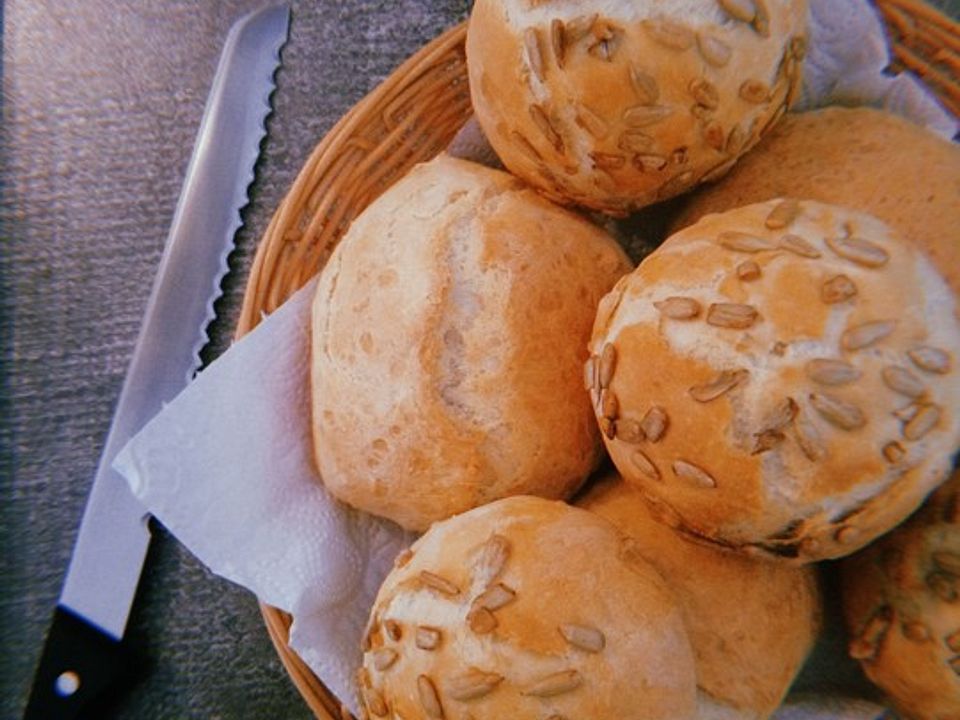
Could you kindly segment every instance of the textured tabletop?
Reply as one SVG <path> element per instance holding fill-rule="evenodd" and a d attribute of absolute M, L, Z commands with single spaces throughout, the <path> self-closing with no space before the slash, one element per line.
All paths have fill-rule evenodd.
<path fill-rule="evenodd" d="M 3 6 L 3 119 L 0 131 L 0 591 L 0 718 L 20 716 L 51 612 L 59 593 L 80 517 L 140 323 L 223 40 L 234 19 L 264 3 L 260 0 L 8 0 Z M 469 0 L 293 0 L 291 36 L 285 50 L 262 159 L 218 312 L 206 358 L 215 358 L 229 343 L 253 251 L 271 215 L 313 146 L 339 117 L 420 46 L 467 15 Z M 206 572 L 174 539 L 157 527 L 128 634 L 151 664 L 114 711 L 118 718 L 306 718 L 311 716 L 274 654 L 253 595 Z M 957 14 L 960 0 L 942 0 L 937 4 Z"/>

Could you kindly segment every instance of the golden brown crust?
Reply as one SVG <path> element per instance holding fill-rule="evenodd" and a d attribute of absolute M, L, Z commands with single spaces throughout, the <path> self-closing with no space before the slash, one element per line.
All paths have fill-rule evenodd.
<path fill-rule="evenodd" d="M 435 525 L 403 555 L 381 588 L 372 610 L 360 679 L 361 693 L 370 717 L 401 717 L 407 720 L 472 717 L 476 720 L 540 720 L 551 717 L 679 720 L 693 717 L 696 688 L 693 657 L 679 609 L 662 578 L 646 562 L 624 551 L 625 538 L 603 519 L 563 503 L 528 497 L 510 497 Z"/>
<path fill-rule="evenodd" d="M 656 520 L 640 494 L 623 481 L 615 471 L 593 483 L 575 504 L 606 519 L 634 541 L 634 547 L 667 581 L 681 605 L 696 659 L 699 687 L 717 703 L 726 706 L 744 718 L 767 718 L 778 707 L 812 647 L 820 627 L 821 603 L 816 573 L 813 567 L 796 568 L 763 560 L 756 560 L 691 542 Z"/>
<path fill-rule="evenodd" d="M 723 0 L 664 10 L 664 3 L 615 1 L 580 3 L 547 3 L 534 6 L 520 0 L 477 0 L 472 11 L 466 46 L 473 107 L 486 135 L 507 168 L 554 199 L 619 214 L 677 195 L 705 179 L 719 177 L 778 120 L 797 92 L 806 44 L 806 1 L 744 0 L 733 4 L 750 12 L 731 14 Z"/>
<path fill-rule="evenodd" d="M 706 215 L 785 195 L 838 204 L 875 215 L 925 251 L 960 296 L 960 169 L 960 147 L 898 116 L 876 109 L 834 107 L 806 113 L 790 114 L 720 182 L 698 189 L 671 225 L 674 232 Z"/>
<path fill-rule="evenodd" d="M 646 495 L 663 521 L 715 543 L 801 562 L 847 555 L 904 519 L 949 472 L 949 457 L 960 445 L 960 326 L 954 313 L 956 299 L 928 261 L 876 219 L 840 208 L 807 201 L 797 204 L 787 224 L 781 218 L 795 203 L 777 200 L 710 216 L 669 239 L 601 301 L 590 350 L 598 362 L 606 352 L 614 356 L 614 371 L 593 381 L 593 398 L 607 447 L 620 472 Z M 745 263 L 753 263 L 757 274 L 741 275 Z"/>
<path fill-rule="evenodd" d="M 323 272 L 314 304 L 312 374 L 313 426 L 317 464 L 325 484 L 336 497 L 360 509 L 389 518 L 410 529 L 422 530 L 435 521 L 505 495 L 522 493 L 565 498 L 592 470 L 601 448 L 583 384 L 582 367 L 596 302 L 631 265 L 619 247 L 597 227 L 541 198 L 507 174 L 443 156 L 414 169 L 356 220 Z"/>
<path fill-rule="evenodd" d="M 885 692 L 905 720 L 960 720 L 960 529 L 960 472 L 955 472 L 950 481 L 940 488 L 914 516 L 901 526 L 863 551 L 844 561 L 841 567 L 844 611 L 851 634 L 850 655 L 860 662 L 867 676 Z"/>

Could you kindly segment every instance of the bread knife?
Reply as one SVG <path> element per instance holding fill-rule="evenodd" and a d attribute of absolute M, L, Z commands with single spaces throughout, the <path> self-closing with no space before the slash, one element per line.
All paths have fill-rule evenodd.
<path fill-rule="evenodd" d="M 236 233 L 242 224 L 240 211 L 246 204 L 260 150 L 282 47 L 288 37 L 289 5 L 264 7 L 239 19 L 230 29 L 219 61 L 143 321 L 92 486 L 62 590 L 33 681 L 24 720 L 55 720 L 81 717 L 122 688 L 130 666 L 128 644 L 122 641 L 150 539 L 147 513 L 133 495 L 124 478 L 110 467 L 118 451 L 159 411 L 187 385 L 201 365 L 199 354 L 208 340 L 207 333 Z"/>

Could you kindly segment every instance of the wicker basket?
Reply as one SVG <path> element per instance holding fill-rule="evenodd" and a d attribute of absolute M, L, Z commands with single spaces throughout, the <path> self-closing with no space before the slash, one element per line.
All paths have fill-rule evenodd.
<path fill-rule="evenodd" d="M 321 268 L 353 218 L 416 163 L 429 159 L 446 147 L 471 113 L 464 49 L 466 25 L 462 24 L 441 35 L 400 66 L 384 83 L 351 109 L 316 147 L 274 216 L 260 244 L 252 266 L 237 332 L 238 337 L 253 329 L 264 313 L 272 312 Z M 960 25 L 919 0 L 874 0 L 885 20 L 896 60 L 894 70 L 907 68 L 919 75 L 955 115 L 960 117 Z M 269 634 L 288 673 L 313 713 L 321 720 L 345 720 L 352 715 L 287 645 L 292 617 L 274 607 L 260 605 Z"/>

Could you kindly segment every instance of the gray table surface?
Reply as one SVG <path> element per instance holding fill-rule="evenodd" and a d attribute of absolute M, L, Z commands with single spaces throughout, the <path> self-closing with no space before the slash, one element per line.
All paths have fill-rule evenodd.
<path fill-rule="evenodd" d="M 19 717 L 69 558 L 79 520 L 156 269 L 223 39 L 234 18 L 263 4 L 260 0 L 9 0 L 3 8 L 3 119 L 0 131 L 0 589 L 0 718 Z M 269 643 L 254 596 L 210 574 L 163 529 L 157 528 L 128 633 L 150 661 L 149 670 L 114 710 L 117 718 L 310 718 Z M 417 48 L 467 15 L 468 0 L 293 1 L 293 20 L 258 173 L 206 356 L 213 359 L 229 344 L 253 250 L 273 211 L 312 148 L 337 119 Z M 957 15 L 960 0 L 936 2 Z"/>

